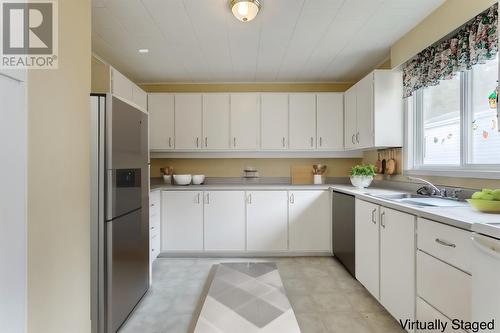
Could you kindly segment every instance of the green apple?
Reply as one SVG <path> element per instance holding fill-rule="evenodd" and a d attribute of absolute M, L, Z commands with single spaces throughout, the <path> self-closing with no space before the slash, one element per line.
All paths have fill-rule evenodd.
<path fill-rule="evenodd" d="M 486 193 L 485 195 L 484 193 L 481 199 L 484 200 L 493 201 L 494 199 L 494 198 L 493 194 Z"/>
<path fill-rule="evenodd" d="M 482 192 L 490 194 L 494 191 L 492 189 L 484 188 L 486 189 L 482 189 Z"/>
<path fill-rule="evenodd" d="M 473 194 L 471 198 L 474 199 L 482 199 L 483 195 L 483 192 L 477 192 L 473 193 Z"/>
<path fill-rule="evenodd" d="M 493 191 L 492 194 L 494 198 L 494 200 L 500 201 L 500 189 L 497 189 Z"/>

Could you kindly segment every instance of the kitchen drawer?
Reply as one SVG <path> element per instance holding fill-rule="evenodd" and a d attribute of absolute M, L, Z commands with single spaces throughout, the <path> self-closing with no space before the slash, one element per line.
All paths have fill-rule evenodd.
<path fill-rule="evenodd" d="M 469 255 L 473 252 L 471 238 L 471 233 L 463 230 L 425 219 L 419 218 L 417 229 L 418 233 L 417 240 L 417 247 L 423 251 L 456 267 L 470 273 L 471 260 Z"/>
<path fill-rule="evenodd" d="M 158 235 L 154 235 L 156 236 L 152 236 L 150 242 L 151 242 L 150 246 L 151 252 L 151 261 L 152 261 L 157 258 L 160 252 L 160 236 Z"/>
<path fill-rule="evenodd" d="M 447 323 L 446 329 L 443 333 L 461 332 L 466 333 L 462 330 L 455 330 L 451 328 L 452 325 L 451 320 L 438 311 L 433 307 L 422 299 L 417 296 L 416 307 L 416 319 L 422 323 L 427 322 L 434 322 L 438 320 L 443 323 Z M 416 330 L 416 332 L 423 333 L 435 333 L 441 330 Z"/>
<path fill-rule="evenodd" d="M 426 301 L 440 312 L 450 318 L 456 318 L 468 321 L 471 317 L 471 276 L 423 252 L 417 251 L 417 295 Z"/>
<path fill-rule="evenodd" d="M 150 208 L 150 213 L 152 212 L 160 209 L 161 201 L 161 192 L 159 191 L 153 191 L 155 192 L 150 192 L 149 198 Z"/>
<path fill-rule="evenodd" d="M 150 217 L 150 221 L 149 223 L 150 229 L 154 229 L 158 230 L 160 229 L 160 225 L 161 221 L 160 215 L 155 215 L 157 216 Z"/>

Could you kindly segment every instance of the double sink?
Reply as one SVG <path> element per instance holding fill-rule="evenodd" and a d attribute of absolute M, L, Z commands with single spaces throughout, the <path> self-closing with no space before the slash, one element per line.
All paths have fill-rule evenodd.
<path fill-rule="evenodd" d="M 458 201 L 458 200 L 439 197 L 433 196 L 429 196 L 414 194 L 399 193 L 397 194 L 367 194 L 373 197 L 385 200 L 392 201 L 415 206 L 424 207 L 459 207 L 468 206 L 468 202 Z"/>

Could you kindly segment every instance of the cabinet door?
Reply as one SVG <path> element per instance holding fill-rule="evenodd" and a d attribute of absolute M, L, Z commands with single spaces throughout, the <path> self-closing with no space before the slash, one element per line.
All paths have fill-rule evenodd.
<path fill-rule="evenodd" d="M 381 207 L 380 214 L 380 302 L 394 318 L 398 319 L 407 318 L 413 321 L 415 310 L 415 253 L 416 249 L 415 242 L 415 229 L 416 217 L 412 215 L 400 212 L 389 208 Z"/>
<path fill-rule="evenodd" d="M 357 127 L 356 96 L 356 86 L 354 86 L 345 92 L 344 97 L 344 143 L 346 149 L 353 149 L 357 146 L 356 139 Z"/>
<path fill-rule="evenodd" d="M 242 93 L 238 94 L 231 94 L 231 142 L 231 146 L 233 149 L 244 150 L 255 150 L 259 148 L 260 125 L 259 108 L 259 95 L 255 93 Z"/>
<path fill-rule="evenodd" d="M 379 210 L 379 206 L 371 203 L 356 199 L 355 216 L 355 269 L 356 279 L 361 282 L 370 293 L 377 299 L 379 299 Z"/>
<path fill-rule="evenodd" d="M 245 237 L 246 233 L 245 212 L 245 191 L 211 191 L 205 193 L 204 203 L 205 239 L 205 250 L 240 251 L 245 250 Z"/>
<path fill-rule="evenodd" d="M 343 93 L 323 93 L 317 95 L 317 148 L 323 150 L 344 150 L 344 112 Z"/>
<path fill-rule="evenodd" d="M 288 220 L 287 216 L 288 206 L 288 197 L 286 191 L 253 191 L 247 193 L 247 250 L 252 251 L 283 251 L 287 250 L 288 232 Z"/>
<path fill-rule="evenodd" d="M 374 85 L 373 80 L 373 73 L 372 73 L 356 83 L 356 100 L 357 120 L 356 143 L 359 148 L 363 148 L 372 147 L 374 144 L 373 140 L 374 136 L 373 128 L 374 104 L 374 100 L 373 89 Z"/>
<path fill-rule="evenodd" d="M 176 138 L 175 149 L 187 150 L 198 149 L 201 149 L 202 118 L 202 94 L 175 94 L 175 128 Z"/>
<path fill-rule="evenodd" d="M 112 94 L 128 101 L 131 102 L 133 101 L 133 83 L 126 77 L 115 69 L 112 67 L 110 71 L 111 75 L 112 85 L 111 83 Z"/>
<path fill-rule="evenodd" d="M 261 94 L 261 137 L 262 149 L 273 150 L 282 150 L 287 148 L 288 140 L 288 94 L 269 93 L 271 94 Z"/>
<path fill-rule="evenodd" d="M 331 214 L 330 195 L 329 191 L 294 191 L 289 193 L 289 242 L 290 250 L 295 251 L 312 251 L 331 252 Z"/>
<path fill-rule="evenodd" d="M 211 94 L 203 94 L 203 140 L 202 145 L 204 149 L 228 149 L 230 146 L 229 132 L 230 112 L 229 110 L 230 102 L 228 94 L 222 94 L 215 93 Z"/>
<path fill-rule="evenodd" d="M 162 251 L 199 251 L 203 250 L 203 193 L 199 191 L 164 191 L 162 194 L 162 210 L 161 241 Z"/>
<path fill-rule="evenodd" d="M 145 110 L 147 110 L 147 93 L 141 89 L 141 88 L 134 84 L 133 83 L 132 90 L 132 102 L 141 108 Z"/>
<path fill-rule="evenodd" d="M 315 149 L 316 145 L 315 141 L 316 133 L 316 98 L 315 94 L 303 93 L 289 95 L 289 120 L 290 134 L 289 148 L 296 150 L 310 150 Z"/>
<path fill-rule="evenodd" d="M 150 150 L 169 150 L 174 148 L 174 94 L 155 93 L 149 95 L 148 100 L 149 123 L 150 133 Z"/>

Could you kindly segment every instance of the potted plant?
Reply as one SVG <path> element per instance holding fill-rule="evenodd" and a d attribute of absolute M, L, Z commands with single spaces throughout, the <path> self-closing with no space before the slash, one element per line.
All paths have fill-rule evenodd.
<path fill-rule="evenodd" d="M 353 186 L 360 188 L 365 188 L 369 186 L 373 180 L 375 173 L 375 166 L 371 164 L 366 165 L 357 165 L 351 168 L 350 175 L 350 179 Z"/>

